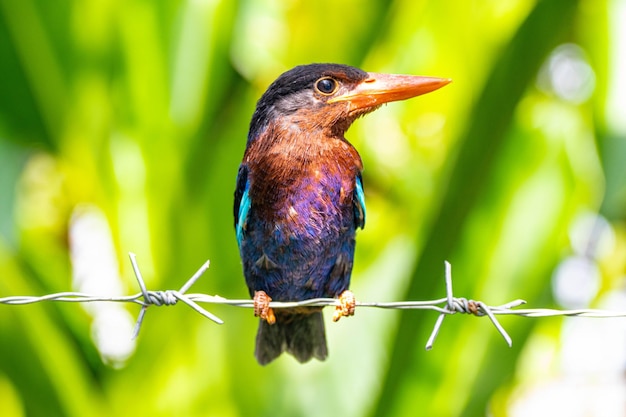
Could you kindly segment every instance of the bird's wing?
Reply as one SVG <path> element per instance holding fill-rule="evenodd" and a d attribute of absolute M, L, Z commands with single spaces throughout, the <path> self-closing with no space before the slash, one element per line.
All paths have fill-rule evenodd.
<path fill-rule="evenodd" d="M 234 210 L 234 224 L 236 232 L 237 241 L 240 247 L 243 238 L 243 234 L 246 228 L 247 217 L 250 206 L 251 205 L 248 193 L 249 188 L 248 173 L 248 167 L 243 163 L 239 168 L 235 193 Z"/>
<path fill-rule="evenodd" d="M 354 192 L 354 205 L 355 221 L 356 227 L 363 229 L 365 224 L 366 216 L 365 198 L 363 188 L 361 174 L 359 173 L 356 178 L 356 182 Z"/>

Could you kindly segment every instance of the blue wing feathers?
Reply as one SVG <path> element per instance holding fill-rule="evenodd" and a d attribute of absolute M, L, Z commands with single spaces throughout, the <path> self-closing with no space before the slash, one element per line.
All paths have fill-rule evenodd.
<path fill-rule="evenodd" d="M 363 192 L 363 184 L 360 173 L 356 178 L 356 184 L 354 188 L 354 198 L 355 196 L 354 205 L 354 218 L 356 226 L 362 229 L 365 227 L 365 195 Z"/>
<path fill-rule="evenodd" d="M 240 247 L 246 227 L 248 213 L 251 204 L 248 193 L 249 189 L 248 173 L 248 169 L 246 165 L 242 164 L 239 169 L 237 180 L 237 184 L 235 192 L 234 213 L 236 235 L 238 244 Z"/>
<path fill-rule="evenodd" d="M 356 183 L 354 192 L 355 198 L 355 205 L 354 209 L 355 213 L 355 220 L 356 226 L 362 229 L 364 228 L 366 218 L 366 214 L 365 199 L 362 182 L 361 175 L 359 174 L 356 179 Z"/>
<path fill-rule="evenodd" d="M 236 234 L 239 247 L 242 241 L 244 232 L 246 228 L 247 218 L 248 213 L 250 206 L 250 200 L 249 200 L 247 184 L 246 183 L 246 188 L 243 194 L 239 207 L 238 215 L 238 219 L 236 227 Z"/>

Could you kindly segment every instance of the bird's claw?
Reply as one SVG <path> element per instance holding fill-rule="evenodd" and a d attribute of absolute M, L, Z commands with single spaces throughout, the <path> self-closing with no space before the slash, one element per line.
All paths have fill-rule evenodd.
<path fill-rule="evenodd" d="M 333 316 L 333 321 L 337 322 L 341 317 L 354 315 L 356 306 L 356 299 L 353 292 L 348 290 L 344 290 L 339 297 L 339 305 L 336 306 Z"/>
<path fill-rule="evenodd" d="M 269 303 L 273 300 L 263 291 L 255 291 L 253 300 L 254 312 L 255 317 L 259 317 L 266 322 L 271 325 L 276 322 L 276 318 L 274 314 L 273 309 L 269 307 Z"/>

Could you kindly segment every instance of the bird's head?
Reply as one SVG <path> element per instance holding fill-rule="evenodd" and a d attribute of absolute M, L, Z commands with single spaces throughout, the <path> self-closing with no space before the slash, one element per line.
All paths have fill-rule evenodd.
<path fill-rule="evenodd" d="M 342 136 L 355 119 L 376 109 L 385 103 L 406 99 L 433 91 L 450 83 L 451 79 L 418 76 L 375 73 L 369 73 L 353 67 L 337 64 L 309 64 L 295 67 L 279 76 L 269 87 L 259 100 L 251 122 L 248 140 L 252 141 L 260 135 L 270 123 L 286 123 L 306 128 L 317 128 L 330 130 L 334 134 Z"/>

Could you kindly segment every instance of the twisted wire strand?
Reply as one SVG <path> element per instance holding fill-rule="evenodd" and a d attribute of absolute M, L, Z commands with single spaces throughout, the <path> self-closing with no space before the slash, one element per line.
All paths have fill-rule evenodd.
<path fill-rule="evenodd" d="M 479 317 L 487 316 L 510 347 L 513 341 L 495 317 L 499 315 L 511 315 L 534 318 L 563 316 L 574 317 L 607 318 L 626 318 L 626 311 L 612 311 L 593 309 L 562 310 L 545 308 L 536 308 L 516 309 L 527 302 L 519 299 L 497 306 L 490 306 L 482 302 L 453 296 L 451 266 L 446 260 L 445 267 L 446 297 L 433 300 L 422 301 L 366 302 L 356 301 L 356 307 L 408 310 L 429 310 L 438 312 L 439 314 L 426 345 L 426 350 L 431 350 L 445 317 L 457 313 L 474 315 Z M 250 299 L 227 299 L 222 296 L 193 293 L 186 293 L 210 266 L 210 261 L 205 262 L 187 282 L 178 290 L 153 291 L 147 289 L 134 253 L 128 254 L 141 292 L 133 295 L 111 297 L 75 292 L 62 292 L 40 296 L 12 296 L 0 298 L 0 305 L 23 305 L 44 302 L 110 302 L 133 303 L 140 305 L 141 309 L 133 333 L 133 338 L 137 338 L 149 306 L 172 306 L 181 301 L 200 314 L 218 324 L 224 323 L 221 319 L 203 308 L 200 304 L 213 304 L 234 306 L 244 308 L 254 308 L 254 302 Z M 300 301 L 288 302 L 270 301 L 269 307 L 277 309 L 284 308 L 340 306 L 339 300 L 331 298 L 317 298 Z"/>

